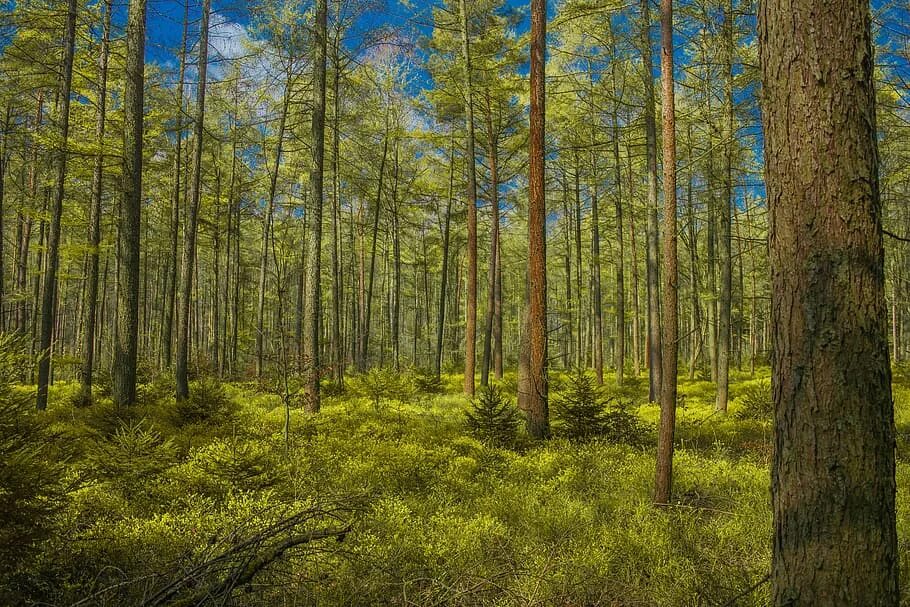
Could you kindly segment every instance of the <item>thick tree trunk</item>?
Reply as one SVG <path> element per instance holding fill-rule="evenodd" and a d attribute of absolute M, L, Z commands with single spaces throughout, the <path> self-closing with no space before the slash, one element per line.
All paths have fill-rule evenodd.
<path fill-rule="evenodd" d="M 111 14 L 111 0 L 105 0 L 104 5 L 103 28 L 99 62 L 99 77 L 95 137 L 98 150 L 94 160 L 89 218 L 87 277 L 83 316 L 84 327 L 83 340 L 83 361 L 81 377 L 81 393 L 77 400 L 83 407 L 92 403 L 92 385 L 93 381 L 95 335 L 99 281 L 99 249 L 101 238 L 101 223 L 103 184 L 104 141 L 106 122 L 108 63 L 110 48 Z"/>
<path fill-rule="evenodd" d="M 672 492 L 672 470 L 674 443 L 677 388 L 678 346 L 678 280 L 677 233 L 676 152 L 673 37 L 673 0 L 661 0 L 661 53 L 663 170 L 664 190 L 664 233 L 662 331 L 662 381 L 660 395 L 661 410 L 657 451 L 655 504 L 669 504 Z"/>
<path fill-rule="evenodd" d="M 198 63 L 197 107 L 194 119 L 194 143 L 192 172 L 186 218 L 186 223 L 180 305 L 178 321 L 176 376 L 176 396 L 179 401 L 189 398 L 189 384 L 188 371 L 191 298 L 193 291 L 193 279 L 195 270 L 197 229 L 200 197 L 201 193 L 201 170 L 204 135 L 205 102 L 208 59 L 208 45 L 210 10 L 211 0 L 203 0 Z"/>
<path fill-rule="evenodd" d="M 63 43 L 64 58 L 61 72 L 60 93 L 60 148 L 56 154 L 56 179 L 47 248 L 47 262 L 45 270 L 43 296 L 41 304 L 41 315 L 39 345 L 37 399 L 37 409 L 44 410 L 47 404 L 52 352 L 52 341 L 56 316 L 57 275 L 62 224 L 62 217 L 68 153 L 70 116 L 69 116 L 73 69 L 77 8 L 76 0 L 68 0 L 66 22 Z"/>
<path fill-rule="evenodd" d="M 528 348 L 522 348 L 519 387 L 519 406 L 525 411 L 529 435 L 540 440 L 549 436 L 547 349 L 546 237 L 545 138 L 545 102 L 546 0 L 531 0 L 530 111 L 529 155 L 529 238 L 526 311 L 524 315 L 525 329 L 522 334 Z"/>
<path fill-rule="evenodd" d="M 461 0 L 461 10 L 463 23 L 462 34 L 462 48 L 465 65 L 464 73 L 466 129 L 467 187 L 467 276 L 465 339 L 465 365 L 464 392 L 473 398 L 475 391 L 475 362 L 477 307 L 477 190 L 473 101 L 473 82 L 467 0 Z"/>
<path fill-rule="evenodd" d="M 899 605 L 898 556 L 895 516 L 895 435 L 884 287 L 884 272 L 870 6 L 863 0 L 836 0 L 819 12 L 816 2 L 765 0 L 759 10 L 767 189 L 769 205 L 772 280 L 773 386 L 776 419 L 772 488 L 775 533 L 771 577 L 773 601 L 776 606 Z"/>

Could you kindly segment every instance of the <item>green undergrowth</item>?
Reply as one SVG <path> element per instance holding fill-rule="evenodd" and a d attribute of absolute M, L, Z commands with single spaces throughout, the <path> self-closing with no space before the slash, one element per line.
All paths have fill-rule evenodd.
<path fill-rule="evenodd" d="M 232 605 L 502 605 L 721 606 L 764 577 L 770 566 L 769 470 L 772 427 L 762 399 L 770 396 L 767 370 L 752 376 L 735 376 L 727 415 L 714 413 L 714 388 L 709 382 L 680 380 L 674 504 L 658 510 L 651 505 L 657 406 L 647 403 L 646 379 L 627 379 L 621 389 L 609 377 L 602 393 L 605 405 L 634 415 L 640 436 L 630 442 L 609 433 L 575 439 L 554 420 L 554 439 L 535 444 L 520 429 L 506 440 L 472 431 L 469 400 L 460 394 L 461 377 L 445 374 L 439 382 L 405 376 L 383 387 L 383 375 L 349 380 L 347 392 L 325 398 L 322 412 L 314 417 L 292 407 L 289 437 L 284 438 L 285 410 L 280 397 L 256 392 L 251 385 L 222 385 L 209 379 L 193 384 L 193 401 L 177 406 L 164 380 L 143 385 L 141 405 L 118 411 L 104 397 L 86 409 L 72 405 L 76 385 L 55 385 L 41 431 L 65 462 L 59 477 L 59 503 L 50 504 L 40 532 L 7 568 L 0 603 L 141 605 L 170 585 L 177 588 L 165 604 L 190 604 L 230 572 L 202 567 L 274 528 L 288 513 L 311 512 L 287 537 L 341 527 L 344 534 L 291 547 L 231 594 Z M 910 470 L 910 383 L 894 375 L 899 437 L 898 510 L 901 538 L 908 537 Z M 501 382 L 497 398 L 514 408 L 516 378 L 511 373 Z M 574 385 L 570 375 L 553 373 L 553 401 Z M 769 597 L 766 584 L 735 604 L 765 605 Z M 254 544 L 253 555 L 270 555 L 280 538 Z M 902 563 L 909 565 L 910 547 L 902 540 Z"/>

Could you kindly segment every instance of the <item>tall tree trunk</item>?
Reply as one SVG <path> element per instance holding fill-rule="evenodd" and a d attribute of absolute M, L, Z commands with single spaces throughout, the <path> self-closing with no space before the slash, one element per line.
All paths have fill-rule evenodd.
<path fill-rule="evenodd" d="M 625 300 L 624 251 L 624 236 L 621 187 L 622 179 L 620 159 L 618 109 L 614 106 L 613 119 L 613 144 L 615 191 L 614 201 L 615 211 L 617 247 L 616 256 L 616 336 L 614 356 L 614 360 L 616 367 L 616 380 L 618 386 L 622 386 L 625 367 L 625 339 L 626 323 Z M 599 250 L 595 250 L 595 258 L 599 257 Z M 600 313 L 598 300 L 598 308 L 596 312 L 599 318 Z M 614 68 L 614 90 L 616 89 Z M 599 279 L 599 267 L 597 271 Z"/>
<path fill-rule="evenodd" d="M 436 345 L 434 363 L 434 368 L 437 379 L 441 374 L 441 369 L 445 322 L 446 322 L 446 306 L 449 268 L 451 211 L 454 195 L 455 139 L 454 129 L 453 127 L 449 158 L 449 182 L 444 221 L 443 236 L 442 265 L 440 279 L 440 295 L 438 307 L 437 322 Z"/>
<path fill-rule="evenodd" d="M 662 359 L 661 410 L 657 454 L 655 501 L 657 505 L 669 503 L 672 491 L 672 476 L 677 388 L 678 352 L 678 280 L 677 233 L 676 152 L 673 37 L 673 0 L 661 0 L 661 54 L 663 171 L 664 193 L 664 232 L 662 332 Z"/>
<path fill-rule="evenodd" d="M 89 248 L 87 281 L 84 302 L 83 364 L 81 378 L 81 394 L 78 401 L 84 406 L 91 404 L 94 362 L 94 351 L 99 281 L 99 250 L 101 238 L 101 223 L 103 184 L 104 138 L 105 134 L 108 67 L 110 47 L 111 15 L 111 0 L 104 0 L 103 27 L 99 64 L 99 77 L 95 137 L 98 149 L 94 162 L 92 182 L 88 240 Z"/>
<path fill-rule="evenodd" d="M 461 0 L 461 10 L 463 23 L 462 34 L 462 48 L 465 65 L 464 74 L 464 86 L 466 123 L 467 191 L 467 277 L 465 339 L 465 365 L 464 392 L 473 398 L 475 391 L 475 363 L 477 304 L 477 193 L 475 139 L 473 104 L 473 82 L 467 0 Z"/>
<path fill-rule="evenodd" d="M 392 239 L 392 258 L 394 275 L 392 289 L 391 315 L 390 324 L 394 366 L 396 371 L 400 371 L 400 325 L 401 313 L 400 309 L 401 291 L 401 258 L 399 212 L 399 203 L 398 199 L 400 171 L 399 156 L 399 150 L 400 142 L 396 139 L 394 155 L 392 196 L 390 201 L 392 225 L 391 235 Z"/>
<path fill-rule="evenodd" d="M 764 0 L 759 10 L 767 189 L 770 208 L 775 446 L 772 473 L 772 500 L 775 525 L 771 580 L 773 601 L 776 606 L 855 605 L 897 606 L 900 601 L 895 506 L 895 432 L 888 345 L 873 69 L 870 5 L 862 0 L 838 0 L 819 12 L 816 2 Z"/>
<path fill-rule="evenodd" d="M 184 7 L 183 29 L 180 56 L 180 64 L 177 88 L 177 114 L 175 139 L 174 182 L 171 211 L 170 256 L 168 263 L 166 293 L 166 301 L 162 326 L 162 350 L 165 367 L 170 368 L 172 359 L 174 317 L 177 303 L 178 273 L 178 245 L 180 226 L 180 203 L 183 186 L 181 178 L 182 172 L 184 116 L 184 87 L 186 64 L 189 2 L 185 2 Z"/>
<path fill-rule="evenodd" d="M 362 304 L 365 308 L 365 312 L 360 343 L 360 358 L 359 371 L 366 371 L 369 352 L 369 342 L 371 327 L 372 307 L 374 286 L 379 219 L 382 202 L 385 168 L 387 161 L 390 130 L 389 117 L 387 107 L 385 130 L 383 137 L 383 148 L 379 171 L 378 182 L 372 226 L 372 235 L 369 276 L 366 293 L 361 295 L 366 301 Z M 361 260 L 361 286 L 363 282 L 363 264 Z"/>
<path fill-rule="evenodd" d="M 638 254 L 634 204 L 632 205 L 629 212 L 630 234 L 630 242 L 632 269 L 632 298 L 633 316 L 632 339 L 633 369 L 634 377 L 639 378 L 641 371 L 640 367 L 641 359 L 641 322 Z M 630 202 L 635 200 L 633 169 L 633 164 L 631 154 L 631 148 L 627 147 L 626 151 L 627 155 L 628 177 L 629 190 L 628 195 Z"/>
<path fill-rule="evenodd" d="M 114 403 L 123 406 L 134 404 L 136 396 L 140 279 L 140 252 L 144 119 L 144 95 L 146 0 L 130 0 L 127 30 L 126 77 L 124 90 L 123 181 L 123 196 L 120 211 L 119 237 L 117 263 L 117 300 L 112 377 Z"/>
<path fill-rule="evenodd" d="M 485 93 L 485 113 L 488 147 L 488 159 L 490 166 L 491 235 L 491 249 L 488 279 L 488 294 L 481 371 L 481 386 L 488 386 L 490 369 L 492 365 L 493 347 L 496 316 L 497 270 L 499 265 L 500 231 L 498 145 L 498 132 L 494 129 L 493 112 L 488 89 Z"/>
<path fill-rule="evenodd" d="M 189 380 L 188 375 L 190 319 L 191 299 L 193 291 L 193 278 L 195 270 L 197 229 L 201 186 L 201 170 L 204 135 L 205 101 L 207 78 L 209 25 L 211 0 L 203 0 L 198 63 L 197 107 L 194 119 L 194 135 L 193 166 L 190 187 L 190 197 L 187 209 L 180 304 L 178 321 L 176 376 L 176 398 L 183 401 L 189 397 Z"/>
<path fill-rule="evenodd" d="M 345 349 L 341 325 L 342 318 L 344 286 L 342 280 L 340 260 L 342 253 L 340 197 L 341 193 L 340 182 L 340 147 L 341 105 L 340 101 L 341 85 L 340 41 L 341 1 L 336 0 L 336 28 L 333 45 L 333 76 L 332 153 L 332 269 L 332 353 L 331 360 L 333 380 L 339 387 L 344 385 L 345 359 Z"/>
<path fill-rule="evenodd" d="M 64 58 L 61 72 L 60 93 L 60 147 L 56 155 L 56 180 L 47 249 L 47 262 L 44 277 L 44 285 L 41 312 L 38 371 L 37 408 L 43 411 L 47 406 L 52 351 L 52 341 L 56 315 L 57 275 L 62 224 L 63 202 L 65 194 L 65 186 L 69 139 L 70 105 L 75 44 L 77 5 L 76 0 L 68 0 L 66 22 L 63 42 Z"/>
<path fill-rule="evenodd" d="M 724 151 L 724 199 L 719 213 L 720 225 L 719 253 L 721 258 L 721 278 L 718 317 L 717 372 L 716 410 L 726 414 L 728 402 L 731 337 L 732 281 L 731 214 L 734 201 L 733 180 L 733 150 L 735 143 L 734 138 L 733 59 L 734 29 L 732 0 L 727 0 L 725 6 L 724 29 L 725 78 L 724 87 L 725 100 Z"/>
<path fill-rule="evenodd" d="M 527 304 L 524 316 L 525 330 L 521 333 L 528 347 L 522 349 L 519 388 L 519 406 L 525 411 L 529 435 L 538 439 L 549 437 L 547 349 L 546 238 L 545 141 L 545 106 L 546 0 L 531 0 L 530 109 L 529 154 L 529 238 L 527 284 Z"/>
<path fill-rule="evenodd" d="M 652 68 L 652 52 L 650 31 L 651 23 L 649 0 L 641 0 L 642 23 L 642 56 L 644 65 L 646 146 L 648 183 L 647 255 L 646 259 L 648 306 L 648 338 L 649 398 L 651 402 L 656 402 L 661 392 L 662 350 L 660 327 L 660 301 L 658 260 L 659 238 L 658 215 L 658 192 L 655 107 L 655 98 Z"/>
<path fill-rule="evenodd" d="M 290 100 L 290 91 L 292 75 L 291 66 L 292 62 L 290 58 L 286 67 L 284 93 L 282 99 L 282 106 L 277 136 L 275 160 L 270 176 L 269 189 L 266 207 L 263 217 L 263 226 L 257 306 L 256 353 L 256 374 L 258 378 L 262 376 L 264 364 L 264 339 L 265 297 L 267 284 L 269 253 L 269 240 L 272 228 L 275 201 L 277 193 L 277 184 L 282 160 L 283 146 L 288 111 Z"/>
<path fill-rule="evenodd" d="M 311 199 L 308 211 L 309 227 L 305 301 L 304 356 L 308 371 L 304 387 L 305 409 L 309 414 L 318 412 L 321 404 L 320 393 L 321 352 L 320 346 L 322 306 L 321 293 L 321 266 L 322 228 L 324 197 L 325 117 L 326 109 L 327 4 L 327 0 L 316 0 L 316 13 L 313 74 L 313 109 L 311 129 L 312 141 L 312 162 L 310 175 Z"/>

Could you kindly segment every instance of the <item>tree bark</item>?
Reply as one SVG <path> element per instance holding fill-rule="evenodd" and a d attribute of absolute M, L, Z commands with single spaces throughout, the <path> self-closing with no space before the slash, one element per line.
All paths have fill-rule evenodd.
<path fill-rule="evenodd" d="M 88 238 L 89 252 L 86 291 L 84 306 L 83 361 L 81 379 L 81 393 L 77 401 L 84 406 L 92 404 L 95 335 L 99 281 L 99 249 L 101 238 L 101 223 L 103 184 L 104 141 L 106 122 L 108 63 L 110 48 L 111 14 L 112 7 L 111 0 L 104 0 L 103 29 L 99 62 L 99 77 L 95 137 L 98 150 L 94 160 L 89 217 L 89 233 Z"/>
<path fill-rule="evenodd" d="M 446 322 L 446 307 L 449 267 L 451 210 L 454 194 L 455 139 L 453 128 L 449 159 L 449 182 L 444 221 L 443 236 L 442 265 L 440 279 L 440 294 L 437 318 L 436 347 L 434 361 L 434 368 L 437 379 L 441 376 L 441 369 L 445 322 Z"/>
<path fill-rule="evenodd" d="M 196 255 L 196 245 L 198 218 L 201 189 L 201 170 L 204 135 L 205 101 L 207 78 L 209 25 L 211 0 L 203 0 L 198 63 L 197 107 L 194 119 L 194 136 L 193 165 L 190 187 L 190 197 L 187 209 L 180 305 L 178 321 L 176 376 L 176 396 L 179 401 L 189 398 L 189 385 L 188 370 L 190 315 Z"/>
<path fill-rule="evenodd" d="M 531 0 L 530 109 L 529 154 L 529 239 L 527 281 L 527 297 L 523 336 L 527 344 L 527 349 L 522 348 L 519 388 L 519 405 L 526 413 L 528 432 L 534 438 L 540 439 L 549 437 L 547 356 L 546 229 L 545 146 L 545 106 L 546 0 Z"/>
<path fill-rule="evenodd" d="M 465 342 L 465 365 L 464 392 L 473 398 L 475 391 L 475 362 L 477 307 L 477 194 L 475 139 L 473 104 L 473 82 L 467 0 L 461 0 L 461 10 L 463 23 L 462 34 L 462 48 L 465 65 L 464 74 L 466 127 L 467 187 L 467 266 Z"/>
<path fill-rule="evenodd" d="M 733 186 L 733 148 L 735 144 L 733 94 L 733 49 L 734 39 L 733 6 L 732 0 L 727 0 L 725 5 L 724 28 L 725 79 L 724 86 L 725 99 L 724 152 L 724 198 L 720 211 L 720 227 L 719 252 L 721 259 L 721 278 L 718 317 L 717 368 L 717 385 L 715 409 L 721 413 L 726 413 L 728 403 L 731 336 L 732 288 L 732 266 L 731 215 L 734 195 Z"/>
<path fill-rule="evenodd" d="M 47 248 L 47 262 L 45 270 L 41 314 L 39 345 L 37 398 L 37 408 L 42 411 L 47 407 L 52 351 L 52 342 L 56 315 L 57 276 L 62 225 L 62 217 L 68 153 L 70 116 L 69 116 L 73 69 L 77 8 L 76 0 L 68 0 L 63 46 L 64 55 L 61 73 L 60 92 L 60 148 L 56 154 L 56 179 Z"/>
<path fill-rule="evenodd" d="M 881 198 L 879 184 L 870 4 L 862 0 L 836 0 L 821 11 L 813 1 L 764 0 L 759 9 L 767 191 L 769 204 L 772 282 L 773 384 L 776 423 L 772 483 L 774 533 L 771 586 L 775 606 L 899 605 L 898 554 L 895 515 L 895 432 L 887 333 Z"/>
<path fill-rule="evenodd" d="M 664 189 L 664 234 L 662 330 L 662 379 L 660 397 L 661 412 L 658 437 L 655 503 L 659 505 L 669 503 L 672 493 L 672 476 L 677 388 L 678 354 L 678 280 L 677 233 L 676 153 L 673 27 L 673 0 L 661 0 L 661 77 L 663 97 L 662 110 L 663 169 Z"/>
<path fill-rule="evenodd" d="M 304 358 L 306 367 L 304 390 L 304 406 L 307 413 L 318 413 L 321 403 L 320 387 L 321 367 L 321 351 L 320 347 L 322 304 L 321 291 L 322 287 L 321 274 L 322 231 L 324 196 L 326 83 L 327 43 L 327 0 L 315 0 L 316 13 L 313 66 L 313 109 L 311 125 L 312 147 L 312 161 L 310 175 L 310 206 L 307 213 L 309 232 L 306 275 L 304 343 Z"/>
<path fill-rule="evenodd" d="M 659 238 L 658 215 L 658 192 L 655 107 L 655 96 L 652 70 L 651 23 L 649 0 L 642 0 L 641 6 L 642 18 L 642 56 L 644 65 L 645 103 L 644 113 L 645 119 L 648 184 L 647 253 L 646 259 L 648 307 L 648 338 L 649 398 L 650 402 L 656 402 L 661 392 L 662 350 L 660 327 L 660 301 L 658 260 Z"/>

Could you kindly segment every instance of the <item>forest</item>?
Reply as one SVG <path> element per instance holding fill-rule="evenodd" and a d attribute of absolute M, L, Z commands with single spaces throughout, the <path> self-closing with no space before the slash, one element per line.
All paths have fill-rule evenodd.
<path fill-rule="evenodd" d="M 910 4 L 886 0 L 0 0 L 0 605 L 64 606 L 267 605 L 791 607 L 910 606 L 910 57 Z"/>

